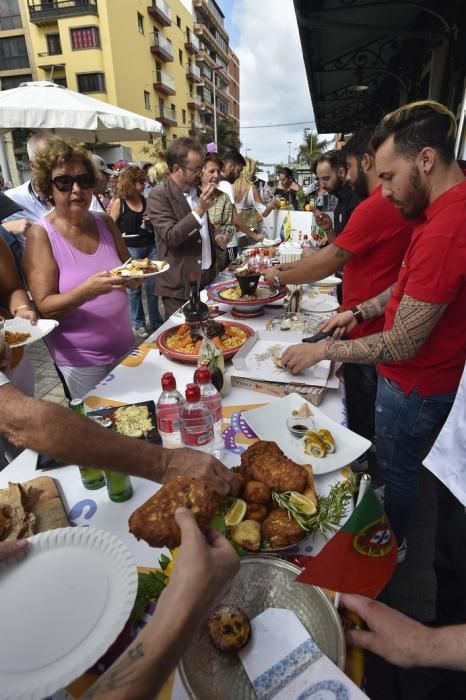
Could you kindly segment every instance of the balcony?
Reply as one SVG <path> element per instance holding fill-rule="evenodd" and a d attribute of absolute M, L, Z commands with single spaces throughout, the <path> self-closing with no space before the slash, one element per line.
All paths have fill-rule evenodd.
<path fill-rule="evenodd" d="M 163 0 L 152 0 L 152 5 L 148 6 L 147 11 L 161 26 L 166 27 L 171 26 L 171 10 L 168 4 Z"/>
<path fill-rule="evenodd" d="M 170 127 L 177 127 L 177 114 L 175 109 L 168 108 L 161 106 L 156 114 L 155 119 L 160 122 L 163 126 Z"/>
<path fill-rule="evenodd" d="M 151 36 L 150 41 L 151 43 L 150 48 L 151 52 L 165 62 L 172 62 L 174 59 L 172 42 L 158 32 L 154 32 Z"/>
<path fill-rule="evenodd" d="M 194 110 L 203 111 L 204 107 L 203 102 L 200 96 L 198 95 L 194 95 L 189 98 L 187 105 L 188 105 L 188 109 Z"/>
<path fill-rule="evenodd" d="M 192 120 L 190 121 L 190 125 L 189 132 L 190 136 L 196 136 L 201 134 L 204 130 L 202 123 L 198 120 Z"/>
<path fill-rule="evenodd" d="M 228 49 L 228 44 L 225 49 L 224 47 L 211 32 L 206 24 L 200 23 L 194 23 L 194 29 L 195 33 L 203 39 L 213 49 L 220 55 L 224 62 L 224 63 L 228 64 L 229 60 Z"/>
<path fill-rule="evenodd" d="M 153 86 L 155 90 L 166 95 L 176 95 L 176 85 L 175 80 L 162 70 L 155 70 L 153 76 Z"/>
<path fill-rule="evenodd" d="M 218 29 L 220 33 L 225 35 L 225 40 L 227 40 L 226 33 L 224 27 L 224 19 L 215 7 L 213 3 L 209 0 L 193 0 L 193 7 L 197 10 L 209 20 Z"/>
<path fill-rule="evenodd" d="M 28 0 L 28 6 L 30 21 L 38 25 L 44 25 L 56 22 L 60 19 L 67 17 L 75 17 L 83 15 L 98 15 L 97 0 Z"/>
<path fill-rule="evenodd" d="M 200 47 L 199 41 L 193 32 L 190 32 L 185 35 L 186 40 L 184 45 L 186 50 L 190 53 L 194 55 L 199 53 Z"/>
<path fill-rule="evenodd" d="M 200 70 L 198 66 L 192 63 L 188 63 L 186 66 L 186 76 L 187 80 L 193 83 L 198 83 L 202 82 L 201 74 Z"/>

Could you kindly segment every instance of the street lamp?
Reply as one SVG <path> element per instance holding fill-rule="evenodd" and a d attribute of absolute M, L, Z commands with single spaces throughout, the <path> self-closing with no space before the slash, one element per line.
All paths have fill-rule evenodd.
<path fill-rule="evenodd" d="M 291 147 L 292 141 L 287 141 L 288 147 L 288 163 L 292 162 L 291 161 Z"/>
<path fill-rule="evenodd" d="M 222 69 L 224 65 L 217 65 L 212 68 L 213 74 L 213 97 L 214 119 L 214 141 L 217 145 L 217 114 L 216 91 L 216 77 L 215 72 Z"/>

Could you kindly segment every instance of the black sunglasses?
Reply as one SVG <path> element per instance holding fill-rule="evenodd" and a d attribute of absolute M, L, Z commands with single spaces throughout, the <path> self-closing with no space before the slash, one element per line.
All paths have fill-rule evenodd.
<path fill-rule="evenodd" d="M 61 192 L 67 192 L 71 191 L 75 183 L 79 186 L 80 189 L 91 189 L 94 185 L 94 180 L 90 174 L 86 173 L 83 173 L 76 176 L 68 175 L 62 175 L 54 177 L 51 181 L 54 186 Z"/>

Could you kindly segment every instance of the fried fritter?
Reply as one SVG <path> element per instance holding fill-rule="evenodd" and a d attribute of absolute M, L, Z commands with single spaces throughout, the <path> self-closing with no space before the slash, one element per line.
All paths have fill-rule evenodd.
<path fill-rule="evenodd" d="M 275 508 L 270 511 L 265 519 L 261 524 L 261 531 L 262 539 L 268 543 L 273 548 L 279 548 L 288 546 L 293 544 L 300 540 L 306 533 L 293 519 L 289 518 L 287 512 L 281 508 Z"/>
<path fill-rule="evenodd" d="M 249 618 L 243 610 L 236 606 L 229 604 L 222 604 L 213 610 L 208 620 L 208 631 L 210 639 L 215 646 L 222 651 L 237 651 L 246 645 L 249 640 L 251 633 L 251 626 Z"/>
<path fill-rule="evenodd" d="M 179 476 L 165 485 L 133 513 L 129 520 L 129 530 L 139 539 L 143 539 L 151 546 L 173 549 L 180 545 L 181 539 L 181 534 L 174 517 L 177 507 L 185 507 L 191 510 L 201 530 L 206 529 L 217 507 L 217 497 L 212 488 L 203 482 L 187 476 Z"/>
<path fill-rule="evenodd" d="M 267 509 L 266 505 L 255 503 L 247 503 L 247 508 L 245 518 L 248 520 L 254 520 L 260 523 L 264 520 L 267 514 Z"/>
<path fill-rule="evenodd" d="M 265 484 L 258 481 L 251 480 L 246 483 L 243 493 L 244 494 L 243 499 L 249 503 L 262 504 L 267 504 L 271 499 L 271 491 L 269 487 Z"/>
<path fill-rule="evenodd" d="M 241 457 L 242 471 L 249 480 L 255 480 L 266 484 L 271 490 L 279 492 L 292 491 L 302 492 L 306 488 L 307 478 L 306 469 L 287 458 L 275 442 L 269 441 L 258 441 L 247 448 Z"/>

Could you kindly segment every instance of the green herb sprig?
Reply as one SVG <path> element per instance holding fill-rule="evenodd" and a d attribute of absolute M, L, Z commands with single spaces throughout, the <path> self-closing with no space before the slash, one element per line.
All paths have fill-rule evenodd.
<path fill-rule="evenodd" d="M 272 491 L 272 498 L 278 506 L 287 511 L 289 516 L 297 522 L 304 531 L 315 533 L 320 532 L 324 539 L 328 539 L 331 535 L 339 529 L 341 520 L 353 495 L 357 491 L 358 478 L 352 473 L 349 478 L 333 484 L 328 495 L 317 498 L 317 511 L 310 515 L 306 515 L 301 512 L 298 506 L 290 502 L 291 492 L 278 493 Z"/>

